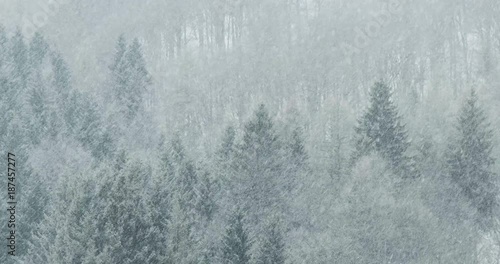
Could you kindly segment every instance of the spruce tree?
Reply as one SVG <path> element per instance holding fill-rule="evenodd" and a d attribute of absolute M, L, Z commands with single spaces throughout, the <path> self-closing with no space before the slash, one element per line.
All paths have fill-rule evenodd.
<path fill-rule="evenodd" d="M 51 56 L 51 62 L 53 73 L 53 78 L 52 85 L 57 94 L 60 101 L 59 105 L 61 106 L 61 110 L 64 111 L 66 110 L 68 106 L 67 103 L 72 90 L 71 83 L 71 74 L 68 67 L 66 63 L 60 54 L 54 51 Z"/>
<path fill-rule="evenodd" d="M 29 71 L 29 57 L 28 48 L 24 40 L 24 37 L 19 29 L 18 29 L 10 41 L 10 59 L 12 62 L 12 68 L 10 73 L 12 80 L 15 85 L 15 92 L 14 96 L 18 95 L 26 88 Z"/>
<path fill-rule="evenodd" d="M 251 243 L 248 236 L 246 229 L 245 230 L 243 220 L 243 215 L 239 210 L 230 220 L 223 241 L 222 256 L 224 264 L 245 264 L 250 263 L 250 256 L 249 252 L 251 247 Z"/>
<path fill-rule="evenodd" d="M 492 216 L 494 207 L 497 205 L 496 176 L 493 167 L 495 161 L 492 155 L 492 143 L 493 133 L 489 126 L 486 115 L 482 109 L 478 106 L 478 98 L 475 90 L 472 90 L 470 95 L 462 107 L 458 120 L 457 128 L 458 136 L 449 148 L 448 159 L 448 167 L 451 178 L 460 188 L 465 196 L 473 205 L 478 211 L 480 218 L 487 218 Z"/>
<path fill-rule="evenodd" d="M 188 158 L 179 136 L 176 135 L 168 147 L 168 162 L 166 165 L 167 172 L 170 176 L 169 183 L 169 188 L 171 203 L 171 212 L 168 227 L 170 233 L 169 246 L 169 256 L 173 263 L 196 263 L 200 253 L 196 251 L 197 242 L 194 235 L 199 231 L 200 218 L 198 194 L 198 186 L 199 178 L 197 170 L 193 162 Z"/>
<path fill-rule="evenodd" d="M 127 80 L 126 71 L 126 65 L 125 54 L 127 51 L 127 44 L 124 36 L 120 35 L 118 39 L 117 43 L 115 47 L 115 52 L 112 64 L 110 67 L 111 73 L 112 90 L 115 97 L 121 104 L 125 101 Z"/>
<path fill-rule="evenodd" d="M 289 144 L 288 145 L 289 150 L 292 163 L 296 166 L 300 167 L 304 167 L 306 164 L 308 157 L 308 156 L 305 149 L 304 141 L 301 128 L 297 127 L 292 132 L 292 136 Z"/>
<path fill-rule="evenodd" d="M 158 149 L 158 164 L 152 184 L 152 190 L 149 199 L 153 227 L 158 234 L 156 243 L 159 244 L 168 245 L 168 239 L 170 235 L 170 231 L 168 225 L 171 219 L 171 197 L 169 187 L 169 177 L 171 177 L 167 169 L 170 165 L 168 154 L 165 150 L 165 140 L 162 136 Z M 166 245 L 165 247 L 159 249 L 158 255 L 164 256 L 163 261 L 168 263 L 168 249 Z"/>
<path fill-rule="evenodd" d="M 234 186 L 233 186 L 235 174 L 237 170 L 237 144 L 235 139 L 236 137 L 236 131 L 233 126 L 226 127 L 226 129 L 222 137 L 222 139 L 218 149 L 215 154 L 215 158 L 213 162 L 213 168 L 214 182 L 217 188 L 220 189 L 217 193 L 219 195 L 218 200 L 226 200 L 228 202 L 235 198 L 229 193 L 235 190 Z"/>
<path fill-rule="evenodd" d="M 233 126 L 228 126 L 225 131 L 223 135 L 221 144 L 216 154 L 216 160 L 217 164 L 223 168 L 221 169 L 230 169 L 233 164 L 236 151 L 236 144 L 235 140 L 236 136 L 236 131 Z"/>
<path fill-rule="evenodd" d="M 302 130 L 300 127 L 296 127 L 292 132 L 291 136 L 285 150 L 287 151 L 288 160 L 285 165 L 287 166 L 287 176 L 283 180 L 282 184 L 287 192 L 291 192 L 296 186 L 296 184 L 302 180 L 305 180 L 304 177 L 308 172 L 308 155 L 306 151 L 305 146 Z"/>
<path fill-rule="evenodd" d="M 170 145 L 170 158 L 171 162 L 167 165 L 171 166 L 169 170 L 172 176 L 171 190 L 173 194 L 178 193 L 179 202 L 181 202 L 181 206 L 186 212 L 193 213 L 197 203 L 197 187 L 199 180 L 197 170 L 192 160 L 187 157 L 184 147 L 179 136 L 175 136 Z"/>
<path fill-rule="evenodd" d="M 50 51 L 49 46 L 45 41 L 43 37 L 40 33 L 36 33 L 30 43 L 28 55 L 29 65 L 29 71 L 26 82 L 29 107 L 31 118 L 26 119 L 29 126 L 30 138 L 33 144 L 38 144 L 40 140 L 49 135 L 54 133 L 57 128 L 51 127 L 54 122 L 53 117 L 57 116 L 57 109 L 55 105 L 57 100 L 47 84 L 47 82 L 43 76 L 43 72 L 46 68 L 50 68 L 45 63 L 47 56 Z"/>
<path fill-rule="evenodd" d="M 149 89 L 149 87 L 152 83 L 151 77 L 147 69 L 146 70 L 146 65 L 138 39 L 134 39 L 126 55 L 126 59 L 128 67 L 129 84 L 129 88 L 127 92 L 129 106 L 128 104 L 130 115 L 135 116 L 135 114 L 143 106 L 145 94 Z"/>
<path fill-rule="evenodd" d="M 259 230 L 259 219 L 271 213 L 284 213 L 285 204 L 283 200 L 286 187 L 285 183 L 288 182 L 285 165 L 284 163 L 287 159 L 282 144 L 274 130 L 273 123 L 267 110 L 264 105 L 260 105 L 251 120 L 246 123 L 243 133 L 243 142 L 239 145 L 236 163 L 237 165 L 233 180 L 238 193 L 237 196 L 239 204 L 248 212 L 247 216 L 250 222 Z"/>
<path fill-rule="evenodd" d="M 134 39 L 131 45 L 128 46 L 123 35 L 119 37 L 116 47 L 115 55 L 110 69 L 112 74 L 112 78 L 114 95 L 121 107 L 123 112 L 128 119 L 132 119 L 136 116 L 138 111 L 143 107 L 144 96 L 152 82 L 151 77 L 146 67 L 145 62 L 138 39 Z"/>
<path fill-rule="evenodd" d="M 29 52 L 29 59 L 30 67 L 39 67 L 42 63 L 49 51 L 49 46 L 48 44 L 43 37 L 38 31 L 33 37 L 33 38 L 30 43 Z"/>
<path fill-rule="evenodd" d="M 198 202 L 197 209 L 201 216 L 204 221 L 210 222 L 213 218 L 216 211 L 216 186 L 215 182 L 211 178 L 209 173 L 205 172 L 200 177 L 198 188 Z"/>
<path fill-rule="evenodd" d="M 28 82 L 28 100 L 30 109 L 31 119 L 28 120 L 30 129 L 30 139 L 34 144 L 38 144 L 42 138 L 46 135 L 49 129 L 50 113 L 51 112 L 48 91 L 41 79 L 40 73 L 38 69 L 32 72 L 29 77 Z"/>
<path fill-rule="evenodd" d="M 19 240 L 17 247 L 18 247 L 19 255 L 25 255 L 28 251 L 28 246 L 34 242 L 33 233 L 38 227 L 39 223 L 44 220 L 44 214 L 46 213 L 49 201 L 49 191 L 45 183 L 41 181 L 41 177 L 30 167 L 23 170 L 23 177 L 19 179 L 18 188 L 17 190 L 20 202 L 18 203 L 19 213 L 18 215 L 20 222 L 24 223 L 18 232 Z"/>
<path fill-rule="evenodd" d="M 121 154 L 115 164 L 116 166 L 111 173 L 106 173 L 106 177 L 110 177 L 98 189 L 99 196 L 98 205 L 98 209 L 102 208 L 103 211 L 96 211 L 94 216 L 100 229 L 100 235 L 96 246 L 99 254 L 108 254 L 114 263 L 158 263 L 162 256 L 158 255 L 159 249 L 165 247 L 166 245 L 151 243 L 161 241 L 158 233 L 154 226 L 148 205 L 149 204 L 144 192 L 145 182 L 148 179 L 151 172 L 150 168 L 138 161 L 129 161 L 126 155 Z"/>
<path fill-rule="evenodd" d="M 377 81 L 370 91 L 370 105 L 367 110 L 359 120 L 355 130 L 355 151 L 352 157 L 351 166 L 361 157 L 368 155 L 374 151 L 388 161 L 394 171 L 398 174 L 402 174 L 403 179 L 418 176 L 411 166 L 411 161 L 406 153 L 409 146 L 408 137 L 400 115 L 398 114 L 396 106 L 392 100 L 392 94 L 389 87 L 384 83 Z"/>
<path fill-rule="evenodd" d="M 6 62 L 8 55 L 8 40 L 6 32 L 4 26 L 0 24 L 0 79 L 7 77 L 5 76 L 4 75 L 4 66 L 6 63 Z"/>
<path fill-rule="evenodd" d="M 28 242 L 29 246 L 26 256 L 26 263 L 51 263 L 72 262 L 72 258 L 73 254 L 79 254 L 73 246 L 73 242 L 70 238 L 70 230 L 69 226 L 71 223 L 70 219 L 71 211 L 76 208 L 72 204 L 76 201 L 77 193 L 81 190 L 77 186 L 77 181 L 68 177 L 64 177 L 52 191 L 56 194 L 51 199 L 43 219 L 32 232 L 33 240 Z"/>
<path fill-rule="evenodd" d="M 283 237 L 281 231 L 278 226 L 278 225 L 275 221 L 267 228 L 264 240 L 261 246 L 260 253 L 259 258 L 258 256 L 257 264 L 285 264 L 285 246 Z"/>

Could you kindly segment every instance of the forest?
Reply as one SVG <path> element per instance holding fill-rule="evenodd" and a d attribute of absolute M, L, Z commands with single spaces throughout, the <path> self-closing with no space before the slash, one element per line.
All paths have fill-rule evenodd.
<path fill-rule="evenodd" d="M 494 0 L 465 1 L 343 0 L 177 0 L 113 1 L 49 1 L 45 8 L 24 2 L 6 1 L 0 7 L 0 147 L 3 156 L 0 203 L 8 209 L 8 152 L 16 156 L 16 256 L 9 255 L 6 242 L 0 258 L 0 263 L 33 264 L 83 263 L 258 264 L 321 263 L 500 263 L 499 163 L 500 153 L 500 3 Z M 2 208 L 0 233 L 5 242 L 11 229 L 8 215 Z"/>

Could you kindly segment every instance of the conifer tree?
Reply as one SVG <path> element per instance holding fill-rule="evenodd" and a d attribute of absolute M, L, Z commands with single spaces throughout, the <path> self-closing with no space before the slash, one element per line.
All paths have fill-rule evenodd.
<path fill-rule="evenodd" d="M 169 186 L 169 179 L 171 176 L 167 169 L 170 165 L 169 157 L 166 149 L 164 136 L 162 137 L 158 148 L 159 157 L 158 155 L 158 166 L 152 184 L 152 191 L 149 198 L 153 228 L 158 233 L 157 238 L 159 240 L 153 243 L 167 245 L 163 248 L 159 248 L 158 255 L 163 256 L 162 262 L 169 263 L 168 248 L 168 241 L 170 234 L 169 226 L 168 225 L 171 220 L 172 206 L 171 197 Z"/>
<path fill-rule="evenodd" d="M 257 262 L 259 264 L 285 264 L 285 248 L 284 239 L 277 223 L 273 222 L 267 229 L 266 232 L 263 243 L 262 243 L 259 255 Z"/>
<path fill-rule="evenodd" d="M 238 147 L 235 140 L 236 134 L 234 127 L 228 126 L 225 131 L 218 149 L 215 154 L 215 158 L 213 162 L 213 171 L 215 187 L 217 188 L 216 196 L 216 200 L 224 204 L 229 203 L 234 199 L 234 193 L 236 189 L 235 185 L 238 183 L 234 180 L 237 170 L 237 155 Z M 224 209 L 222 205 L 221 209 Z"/>
<path fill-rule="evenodd" d="M 51 94 L 46 82 L 42 76 L 42 71 L 47 67 L 44 63 L 45 60 L 49 51 L 49 47 L 40 33 L 36 33 L 30 43 L 28 55 L 29 65 L 29 71 L 26 82 L 27 88 L 27 92 L 31 118 L 26 120 L 29 126 L 30 138 L 33 144 L 38 144 L 40 140 L 55 130 L 50 127 L 52 122 L 51 118 L 54 114 L 55 109 L 54 104 L 55 98 L 51 98 Z"/>
<path fill-rule="evenodd" d="M 277 213 L 275 212 L 283 213 L 284 201 L 282 199 L 285 193 L 286 169 L 283 162 L 287 159 L 280 141 L 274 130 L 272 121 L 267 110 L 264 105 L 260 105 L 251 120 L 246 123 L 243 133 L 243 141 L 238 148 L 236 173 L 233 182 L 236 181 L 238 196 L 238 201 L 243 208 L 248 212 L 247 217 L 251 223 L 256 224 L 256 228 L 258 229 L 257 221 L 270 212 Z"/>
<path fill-rule="evenodd" d="M 136 115 L 143 105 L 143 101 L 145 93 L 151 84 L 151 77 L 148 71 L 147 72 L 145 61 L 142 54 L 141 47 L 138 40 L 134 39 L 131 45 L 127 46 L 126 40 L 122 34 L 118 40 L 116 47 L 115 55 L 111 68 L 114 95 L 120 104 L 124 106 L 123 110 L 127 119 L 133 119 Z"/>
<path fill-rule="evenodd" d="M 125 55 L 127 51 L 127 44 L 123 34 L 119 36 L 119 37 L 115 46 L 115 51 L 112 63 L 109 68 L 111 75 L 111 86 L 112 96 L 121 104 L 127 103 L 126 102 L 127 79 L 126 66 L 127 66 L 126 62 Z"/>
<path fill-rule="evenodd" d="M 488 218 L 493 214 L 493 210 L 497 204 L 496 177 L 493 167 L 495 161 L 492 155 L 492 146 L 493 131 L 490 129 L 486 114 L 478 105 L 478 98 L 475 90 L 472 90 L 470 95 L 467 99 L 462 108 L 459 115 L 457 127 L 458 136 L 450 146 L 448 156 L 448 167 L 451 178 L 460 188 L 465 196 L 473 205 L 477 209 L 480 218 Z"/>
<path fill-rule="evenodd" d="M 175 136 L 171 143 L 170 148 L 170 166 L 169 170 L 173 178 L 172 186 L 172 193 L 179 193 L 179 200 L 182 204 L 180 206 L 188 212 L 193 213 L 197 203 L 196 187 L 198 184 L 198 174 L 194 164 L 187 156 L 179 136 Z"/>
<path fill-rule="evenodd" d="M 239 210 L 230 220 L 223 241 L 222 256 L 224 264 L 245 264 L 250 263 L 250 253 L 251 243 L 248 236 L 247 232 L 244 226 L 243 220 L 243 215 Z"/>
<path fill-rule="evenodd" d="M 30 43 L 29 52 L 29 59 L 30 67 L 39 67 L 40 65 L 46 57 L 49 51 L 49 46 L 41 34 L 41 33 L 37 32 L 33 37 L 33 38 Z"/>
<path fill-rule="evenodd" d="M 151 169 L 137 161 L 129 161 L 126 155 L 122 154 L 117 159 L 116 168 L 112 173 L 107 173 L 107 177 L 112 177 L 101 186 L 99 201 L 99 207 L 104 209 L 102 212 L 94 212 L 99 215 L 94 216 L 97 220 L 101 236 L 96 247 L 99 254 L 108 254 L 114 263 L 157 263 L 162 256 L 157 255 L 158 249 L 167 246 L 160 244 L 152 244 L 153 241 L 162 241 L 156 237 L 158 233 L 154 228 L 147 200 L 144 192 L 145 182 L 149 177 Z M 111 182 L 111 186 L 107 185 Z"/>
<path fill-rule="evenodd" d="M 4 27 L 0 24 L 0 92 L 2 95 L 0 98 L 0 111 L 6 114 L 0 115 L 0 122 L 7 125 L 11 116 L 6 113 L 13 111 L 10 107 L 9 99 L 9 91 L 12 86 L 10 79 L 10 75 L 8 69 L 8 61 L 10 57 L 9 50 L 9 40 L 7 37 Z M 0 146 L 4 147 L 3 144 L 7 128 L 8 127 L 4 126 L 0 126 Z"/>
<path fill-rule="evenodd" d="M 148 90 L 152 82 L 151 76 L 146 68 L 146 64 L 142 53 L 141 46 L 138 39 L 134 39 L 126 55 L 126 59 L 128 67 L 129 82 L 130 88 L 128 91 L 127 95 L 129 98 L 129 111 L 132 113 L 136 113 L 143 105 L 145 94 Z"/>
<path fill-rule="evenodd" d="M 236 152 L 236 141 L 235 143 L 236 135 L 236 130 L 231 125 L 225 129 L 222 139 L 222 142 L 216 154 L 216 162 L 221 170 L 228 170 L 232 168 L 234 164 L 233 164 Z"/>
<path fill-rule="evenodd" d="M 390 88 L 384 83 L 377 81 L 370 91 L 370 105 L 367 110 L 359 120 L 355 130 L 355 151 L 352 157 L 351 166 L 361 157 L 376 152 L 389 162 L 392 169 L 404 178 L 416 177 L 417 173 L 411 168 L 411 161 L 406 153 L 409 145 L 407 133 L 405 127 L 402 123 L 402 118 L 398 114 L 396 106 L 392 101 Z"/>
<path fill-rule="evenodd" d="M 287 175 L 283 182 L 283 186 L 288 192 L 292 191 L 295 187 L 297 181 L 303 180 L 303 178 L 297 178 L 304 175 L 308 172 L 308 167 L 307 163 L 309 158 L 307 153 L 305 147 L 302 130 L 299 126 L 293 130 L 286 149 L 289 159 L 286 163 L 287 169 Z"/>
<path fill-rule="evenodd" d="M 216 211 L 216 186 L 215 182 L 211 178 L 209 173 L 205 172 L 200 177 L 199 185 L 198 190 L 198 206 L 197 210 L 199 211 L 201 216 L 204 221 L 210 222 L 213 218 Z"/>
<path fill-rule="evenodd" d="M 171 178 L 169 181 L 169 188 L 171 203 L 171 212 L 168 227 L 170 234 L 169 243 L 169 256 L 173 263 L 196 263 L 199 252 L 195 251 L 197 244 L 195 237 L 195 233 L 199 230 L 200 218 L 198 194 L 197 195 L 199 178 L 196 168 L 193 163 L 187 156 L 181 141 L 177 134 L 168 146 L 168 156 L 167 171 Z"/>
<path fill-rule="evenodd" d="M 12 61 L 11 78 L 15 85 L 15 91 L 17 96 L 21 92 L 26 88 L 29 71 L 29 59 L 28 48 L 24 40 L 24 37 L 19 29 L 18 29 L 14 35 L 10 40 L 10 60 Z"/>
<path fill-rule="evenodd" d="M 29 245 L 26 256 L 26 263 L 54 263 L 72 261 L 73 254 L 78 254 L 73 246 L 69 245 L 75 241 L 71 241 L 69 225 L 72 223 L 69 220 L 70 213 L 70 208 L 74 208 L 71 204 L 78 199 L 75 198 L 79 188 L 75 187 L 77 185 L 76 181 L 64 176 L 54 190 L 54 197 L 51 199 L 43 220 L 39 224 L 33 231 L 33 237 L 32 241 L 27 241 Z"/>
<path fill-rule="evenodd" d="M 34 70 L 30 75 L 28 81 L 28 85 L 29 89 L 28 94 L 28 100 L 31 112 L 30 110 L 32 118 L 28 120 L 30 127 L 30 137 L 31 141 L 35 144 L 39 143 L 40 139 L 44 137 L 49 129 L 50 115 L 50 108 L 49 96 L 47 92 L 47 89 L 42 81 L 38 70 Z"/>
<path fill-rule="evenodd" d="M 18 204 L 19 210 L 19 218 L 23 223 L 22 228 L 18 230 L 19 241 L 17 246 L 19 250 L 19 255 L 25 255 L 28 251 L 28 247 L 33 241 L 33 233 L 38 227 L 39 223 L 44 220 L 44 214 L 46 213 L 49 201 L 49 193 L 46 185 L 40 181 L 40 177 L 30 166 L 24 170 L 23 177 L 19 179 L 19 182 L 17 191 L 21 200 Z"/>
<path fill-rule="evenodd" d="M 8 55 L 8 40 L 6 32 L 4 26 L 0 24 L 0 79 L 7 77 L 5 75 L 4 77 L 5 71 L 4 66 L 5 66 Z"/>
<path fill-rule="evenodd" d="M 58 99 L 60 100 L 61 110 L 66 112 L 67 107 L 67 103 L 72 90 L 71 83 L 71 74 L 69 69 L 61 55 L 54 51 L 51 55 L 51 63 L 53 74 L 53 78 L 52 85 L 54 89 L 58 95 Z"/>

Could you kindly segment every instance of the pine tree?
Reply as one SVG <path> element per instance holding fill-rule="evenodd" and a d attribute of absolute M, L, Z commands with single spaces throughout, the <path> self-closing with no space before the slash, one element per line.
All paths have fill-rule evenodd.
<path fill-rule="evenodd" d="M 250 263 L 250 256 L 249 252 L 251 247 L 251 243 L 248 236 L 247 232 L 244 227 L 243 219 L 243 215 L 241 212 L 237 212 L 231 219 L 227 228 L 223 241 L 222 256 L 224 264 L 245 264 Z"/>
<path fill-rule="evenodd" d="M 449 148 L 448 161 L 449 172 L 452 180 L 460 187 L 464 195 L 473 205 L 478 211 L 480 218 L 489 218 L 493 213 L 493 209 L 497 204 L 496 196 L 499 195 L 495 188 L 496 176 L 493 170 L 493 166 L 495 161 L 492 155 L 492 141 L 493 133 L 489 126 L 486 115 L 482 109 L 478 106 L 478 98 L 475 90 L 472 90 L 461 110 L 457 127 L 458 136 Z"/>
<path fill-rule="evenodd" d="M 258 264 L 285 264 L 285 246 L 283 237 L 281 232 L 276 222 L 274 222 L 267 228 L 264 240 L 261 246 L 260 253 L 259 257 L 257 261 Z"/>
<path fill-rule="evenodd" d="M 18 230 L 19 241 L 17 246 L 19 255 L 27 254 L 29 245 L 33 243 L 33 233 L 38 227 L 39 223 L 44 220 L 44 214 L 46 213 L 49 201 L 49 192 L 46 185 L 40 181 L 40 176 L 29 167 L 24 170 L 23 177 L 19 179 L 19 182 L 17 190 L 20 202 L 18 203 L 19 211 L 18 217 L 23 226 Z"/>
<path fill-rule="evenodd" d="M 235 143 L 236 135 L 236 131 L 233 126 L 226 127 L 226 129 L 222 138 L 222 142 L 216 154 L 216 161 L 219 167 L 220 166 L 222 170 L 227 170 L 231 169 L 233 164 L 236 151 L 236 141 Z"/>
<path fill-rule="evenodd" d="M 78 109 L 76 110 L 78 115 L 78 125 L 74 135 L 81 142 L 83 146 L 90 150 L 94 157 L 100 158 L 108 156 L 113 150 L 113 143 L 105 136 L 107 135 L 100 115 L 98 106 L 92 98 L 83 95 L 79 97 L 79 101 L 77 105 Z"/>
<path fill-rule="evenodd" d="M 210 222 L 213 218 L 216 211 L 216 185 L 210 177 L 209 173 L 206 172 L 201 175 L 198 190 L 199 190 L 197 210 L 199 211 L 201 216 L 204 221 Z"/>
<path fill-rule="evenodd" d="M 217 152 L 217 157 L 220 163 L 227 163 L 227 161 L 231 160 L 234 155 L 235 149 L 236 130 L 232 126 L 228 126 L 230 127 L 227 127 L 222 138 L 222 143 L 218 151 Z"/>
<path fill-rule="evenodd" d="M 66 130 L 69 135 L 73 137 L 81 143 L 83 147 L 90 151 L 93 156 L 97 158 L 103 158 L 112 157 L 115 151 L 115 142 L 111 137 L 109 129 L 105 125 L 102 115 L 100 113 L 100 108 L 97 104 L 95 99 L 88 95 L 75 90 L 71 90 L 63 112 Z"/>
<path fill-rule="evenodd" d="M 46 57 L 49 51 L 49 46 L 48 44 L 43 37 L 38 31 L 34 36 L 30 43 L 29 50 L 29 59 L 30 67 L 39 67 L 42 63 L 43 61 Z"/>
<path fill-rule="evenodd" d="M 167 168 L 171 166 L 168 154 L 165 150 L 166 149 L 165 140 L 162 136 L 158 150 L 159 154 L 158 159 L 158 165 L 152 185 L 152 191 L 149 199 L 153 226 L 158 234 L 157 239 L 159 240 L 154 243 L 168 245 L 168 240 L 170 235 L 170 231 L 168 225 L 171 220 L 172 208 L 172 204 L 169 186 L 169 180 L 171 176 Z M 170 263 L 168 257 L 168 249 L 167 246 L 159 249 L 160 250 L 156 253 L 163 256 L 162 262 Z"/>
<path fill-rule="evenodd" d="M 123 110 L 127 119 L 133 119 L 137 113 L 143 106 L 144 96 L 152 82 L 149 72 L 147 71 L 145 61 L 142 54 L 141 47 L 137 39 L 135 39 L 130 46 L 128 46 L 123 35 L 119 37 L 116 47 L 115 56 L 111 68 L 114 95 L 120 104 L 124 106 Z"/>
<path fill-rule="evenodd" d="M 196 263 L 200 253 L 196 251 L 197 242 L 194 235 L 198 232 L 200 215 L 199 209 L 198 190 L 199 175 L 196 168 L 192 161 L 186 155 L 185 150 L 178 135 L 176 135 L 168 147 L 168 153 L 167 172 L 171 178 L 169 181 L 169 190 L 171 198 L 171 216 L 168 227 L 170 233 L 169 248 L 169 256 L 173 263 Z"/>
<path fill-rule="evenodd" d="M 393 170 L 405 178 L 417 177 L 417 173 L 411 167 L 411 161 L 406 153 L 409 145 L 407 133 L 391 97 L 392 95 L 389 87 L 385 84 L 377 81 L 370 91 L 370 106 L 364 114 L 359 120 L 355 130 L 356 134 L 355 141 L 355 151 L 353 155 L 351 165 L 353 165 L 360 157 L 368 155 L 372 152 L 376 152 L 389 162 Z"/>
<path fill-rule="evenodd" d="M 19 28 L 15 34 L 10 41 L 10 58 L 12 62 L 12 68 L 10 73 L 13 81 L 15 85 L 15 94 L 18 95 L 26 88 L 29 71 L 29 59 L 28 48 L 25 42 L 24 43 L 24 38 Z"/>
<path fill-rule="evenodd" d="M 236 189 L 233 184 L 237 169 L 237 145 L 235 141 L 236 132 L 233 126 L 228 126 L 225 131 L 218 149 L 215 154 L 215 158 L 212 166 L 212 170 L 214 177 L 213 181 L 216 188 L 217 188 L 216 195 L 216 200 L 222 203 L 230 203 L 234 197 L 232 193 Z"/>
<path fill-rule="evenodd" d="M 54 89 L 58 95 L 58 98 L 60 101 L 61 108 L 63 111 L 68 108 L 67 103 L 72 90 L 71 83 L 71 74 L 69 69 L 61 55 L 57 52 L 53 52 L 51 56 L 51 61 L 53 73 L 53 78 L 52 85 Z"/>
<path fill-rule="evenodd" d="M 65 176 L 53 190 L 55 195 L 50 201 L 49 205 L 43 219 L 39 224 L 36 229 L 32 230 L 33 234 L 33 241 L 28 241 L 29 247 L 26 256 L 26 263 L 57 263 L 71 261 L 73 254 L 76 253 L 71 241 L 69 227 L 70 221 L 68 221 L 70 209 L 73 208 L 72 203 L 78 199 L 74 199 L 79 189 L 76 181 Z"/>
<path fill-rule="evenodd" d="M 280 141 L 274 130 L 272 121 L 267 110 L 264 105 L 260 105 L 252 119 L 246 123 L 243 133 L 243 142 L 239 145 L 236 162 L 237 166 L 234 180 L 237 191 L 238 202 L 248 213 L 247 218 L 258 228 L 259 219 L 270 213 L 284 213 L 285 204 L 283 200 L 285 193 L 287 179 L 286 170 L 284 163 L 287 159 Z"/>
<path fill-rule="evenodd" d="M 299 126 L 293 130 L 286 149 L 290 160 L 286 162 L 287 168 L 287 176 L 284 180 L 283 185 L 286 191 L 290 192 L 294 189 L 297 181 L 304 180 L 303 178 L 297 178 L 300 176 L 304 176 L 308 171 L 308 167 L 307 163 L 309 158 L 305 148 L 305 146 L 301 128 Z"/>
<path fill-rule="evenodd" d="M 124 35 L 120 35 L 118 39 L 117 43 L 115 47 L 115 53 L 112 64 L 110 67 L 113 93 L 116 99 L 122 104 L 125 100 L 127 80 L 126 71 L 126 65 L 125 54 L 127 51 L 127 44 Z"/>
<path fill-rule="evenodd" d="M 149 87 L 152 83 L 151 76 L 146 68 L 146 64 L 142 54 L 141 47 L 139 43 L 138 39 L 134 39 L 126 55 L 126 58 L 128 66 L 129 85 L 130 87 L 127 94 L 129 105 L 128 105 L 130 114 L 134 117 L 138 110 L 143 106 L 145 94 L 149 89 Z"/>
<path fill-rule="evenodd" d="M 9 92 L 12 88 L 12 84 L 10 79 L 11 75 L 8 68 L 10 59 L 9 39 L 7 37 L 4 26 L 0 24 L 0 94 L 3 94 L 0 97 L 0 111 L 5 114 L 0 115 L 0 122 L 3 124 L 9 124 L 10 121 L 14 116 L 9 96 Z M 2 124 L 0 127 L 0 147 L 5 147 L 4 143 L 6 142 L 7 126 Z"/>
<path fill-rule="evenodd" d="M 50 112 L 50 108 L 49 96 L 47 92 L 47 89 L 41 79 L 40 75 L 39 70 L 35 70 L 29 75 L 28 84 L 29 89 L 28 94 L 29 95 L 28 100 L 30 108 L 31 118 L 32 119 L 28 120 L 30 127 L 30 139 L 34 144 L 38 144 L 42 138 L 46 135 L 49 130 Z"/>
<path fill-rule="evenodd" d="M 6 32 L 4 26 L 0 24 L 0 79 L 7 77 L 3 74 L 5 74 L 5 67 L 8 56 L 8 40 Z"/>
<path fill-rule="evenodd" d="M 144 190 L 145 182 L 149 177 L 151 170 L 140 162 L 128 160 L 127 155 L 122 154 L 117 157 L 117 161 L 112 173 L 106 173 L 108 178 L 100 188 L 99 192 L 98 209 L 102 208 L 103 212 L 95 211 L 94 219 L 96 219 L 100 234 L 98 242 L 96 246 L 98 253 L 106 255 L 116 263 L 158 263 L 161 257 L 155 253 L 160 252 L 160 248 L 167 246 L 153 243 L 161 240 L 157 231 L 154 227 Z"/>
<path fill-rule="evenodd" d="M 181 207 L 188 211 L 192 212 L 196 206 L 197 202 L 196 186 L 198 185 L 199 178 L 195 164 L 187 156 L 179 136 L 175 136 L 170 145 L 170 159 L 171 161 L 169 170 L 173 178 L 172 186 L 172 193 L 176 192 L 179 193 L 180 202 L 182 202 Z"/>
<path fill-rule="evenodd" d="M 26 82 L 29 107 L 31 117 L 26 120 L 29 125 L 30 138 L 33 144 L 38 144 L 42 139 L 51 134 L 54 134 L 55 130 L 60 129 L 60 127 L 56 128 L 50 126 L 55 122 L 52 118 L 57 110 L 55 104 L 56 98 L 53 98 L 51 91 L 43 75 L 43 71 L 50 67 L 44 63 L 46 62 L 47 55 L 50 51 L 49 46 L 45 41 L 43 37 L 40 33 L 36 33 L 30 43 L 28 55 L 29 65 L 29 71 Z"/>
<path fill-rule="evenodd" d="M 28 108 L 27 110 L 25 101 L 29 97 L 26 89 L 29 73 L 28 49 L 21 31 L 18 29 L 12 37 L 4 44 L 6 48 L 2 51 L 4 58 L 1 71 L 2 75 L 0 78 L 0 88 L 2 93 L 0 109 L 4 111 L 0 120 L 3 124 L 0 129 L 0 143 L 4 143 L 3 147 L 19 153 L 21 149 L 26 148 L 28 143 L 29 128 L 26 121 L 30 119 Z M 7 41 L 5 35 L 0 37 L 2 42 Z"/>

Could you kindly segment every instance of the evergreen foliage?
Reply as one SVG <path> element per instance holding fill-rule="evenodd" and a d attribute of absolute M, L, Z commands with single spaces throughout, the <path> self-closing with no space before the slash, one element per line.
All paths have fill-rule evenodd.
<path fill-rule="evenodd" d="M 469 96 L 461 109 L 456 128 L 458 133 L 457 137 L 449 146 L 447 163 L 452 180 L 459 186 L 463 193 L 470 201 L 477 210 L 480 218 L 486 219 L 491 217 L 497 204 L 496 177 L 493 167 L 495 161 L 492 156 L 492 151 L 493 147 L 492 142 L 493 132 L 490 128 L 487 120 L 487 116 L 478 104 L 478 98 L 475 90 L 472 90 Z"/>
<path fill-rule="evenodd" d="M 385 84 L 377 81 L 370 91 L 370 104 L 367 110 L 359 120 L 355 130 L 356 134 L 355 141 L 355 151 L 352 158 L 355 161 L 364 156 L 374 152 L 378 153 L 390 162 L 392 169 L 404 178 L 416 177 L 416 172 L 412 170 L 410 157 L 407 156 L 407 151 L 410 144 L 408 140 L 408 136 L 405 127 L 402 123 L 402 118 L 398 113 L 396 107 L 391 98 L 392 94 L 389 87 Z"/>
<path fill-rule="evenodd" d="M 230 219 L 224 238 L 222 252 L 223 264 L 245 264 L 250 263 L 250 256 L 249 252 L 251 247 L 251 243 L 249 239 L 248 234 L 244 226 L 244 218 L 242 212 L 238 212 Z"/>

